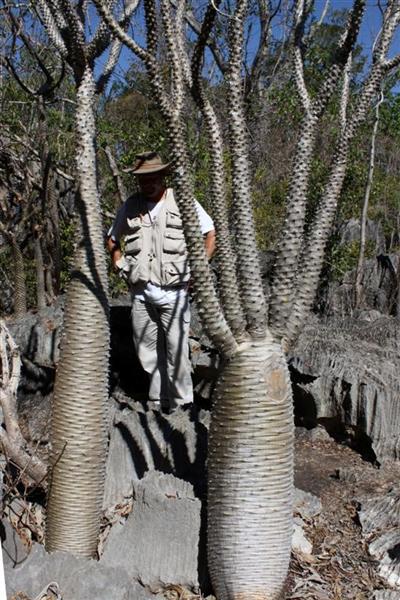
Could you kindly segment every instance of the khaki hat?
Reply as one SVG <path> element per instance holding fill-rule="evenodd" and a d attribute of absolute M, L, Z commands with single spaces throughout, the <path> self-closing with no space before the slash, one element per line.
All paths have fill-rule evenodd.
<path fill-rule="evenodd" d="M 124 171 L 132 173 L 135 175 L 142 175 L 155 173 L 165 171 L 169 169 L 171 163 L 164 164 L 159 154 L 155 152 L 146 152 L 136 156 L 136 162 L 132 168 L 125 169 Z"/>

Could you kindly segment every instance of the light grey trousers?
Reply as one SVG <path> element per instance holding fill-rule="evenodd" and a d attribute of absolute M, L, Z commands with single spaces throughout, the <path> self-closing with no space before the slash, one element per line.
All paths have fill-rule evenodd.
<path fill-rule="evenodd" d="M 133 339 L 137 354 L 144 370 L 149 374 L 150 379 L 149 400 L 160 401 L 162 406 L 173 408 L 193 401 L 193 392 L 188 340 L 190 321 L 190 307 L 187 295 L 182 295 L 175 302 L 159 306 L 133 298 L 132 313 Z"/>

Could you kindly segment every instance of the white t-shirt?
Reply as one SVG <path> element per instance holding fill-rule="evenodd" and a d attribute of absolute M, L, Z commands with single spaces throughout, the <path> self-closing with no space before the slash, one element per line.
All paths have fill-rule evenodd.
<path fill-rule="evenodd" d="M 138 286 L 132 293 L 135 298 L 160 306 L 167 304 L 176 302 L 177 298 L 186 294 L 187 290 L 184 288 L 173 289 L 160 286 L 151 282 L 147 282 L 143 287 Z M 124 209 L 126 205 L 124 204 L 119 211 L 115 221 L 107 234 L 115 241 L 119 241 L 122 236 L 126 233 L 125 229 L 127 221 Z M 204 235 L 214 229 L 214 222 L 197 200 L 195 200 L 195 204 L 200 224 L 201 233 Z M 154 222 L 161 209 L 165 202 L 165 196 L 157 202 L 147 201 L 147 207 L 150 220 Z"/>

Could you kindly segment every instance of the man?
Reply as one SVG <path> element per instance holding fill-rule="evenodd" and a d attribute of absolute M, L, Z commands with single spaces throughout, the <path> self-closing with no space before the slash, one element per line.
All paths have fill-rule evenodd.
<path fill-rule="evenodd" d="M 109 234 L 107 244 L 115 267 L 128 282 L 132 296 L 132 321 L 134 342 L 139 360 L 150 378 L 149 399 L 157 404 L 166 412 L 193 401 L 193 393 L 188 342 L 190 315 L 188 288 L 190 277 L 188 258 L 180 213 L 175 201 L 172 189 L 166 187 L 165 178 L 170 164 L 163 164 L 161 157 L 156 152 L 147 152 L 136 157 L 137 161 L 132 171 L 137 178 L 140 192 L 129 197 L 119 211 Z M 197 201 L 196 206 L 203 235 L 207 257 L 211 258 L 215 249 L 215 232 L 212 220 Z M 121 248 L 120 240 L 124 238 L 124 252 Z"/>

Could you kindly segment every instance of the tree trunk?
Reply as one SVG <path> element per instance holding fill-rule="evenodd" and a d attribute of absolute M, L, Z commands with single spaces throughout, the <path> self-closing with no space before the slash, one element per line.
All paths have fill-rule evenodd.
<path fill-rule="evenodd" d="M 14 312 L 16 317 L 24 316 L 27 311 L 27 299 L 26 284 L 24 262 L 20 247 L 17 241 L 13 235 L 9 236 L 12 249 L 14 272 Z"/>
<path fill-rule="evenodd" d="M 371 139 L 370 157 L 369 164 L 368 174 L 360 223 L 360 241 L 358 261 L 356 270 L 355 291 L 355 308 L 357 308 L 361 305 L 363 288 L 362 282 L 363 278 L 366 240 L 366 227 L 369 203 L 369 202 L 373 179 L 375 163 L 375 145 L 379 122 L 379 112 L 380 106 L 383 101 L 383 95 L 382 93 L 380 99 L 378 102 L 375 109 L 375 119 Z"/>
<path fill-rule="evenodd" d="M 46 295 L 45 276 L 45 272 L 41 242 L 40 235 L 37 231 L 34 235 L 35 265 L 36 269 L 37 307 L 40 310 L 46 307 Z"/>
<path fill-rule="evenodd" d="M 51 230 L 50 234 L 51 240 L 51 246 L 50 248 L 53 266 L 53 283 L 52 288 L 56 297 L 60 292 L 61 266 L 61 246 L 59 220 L 58 200 L 56 191 L 54 174 L 50 174 L 47 183 L 47 203 L 49 218 L 51 225 Z M 48 291 L 50 294 L 50 290 L 48 287 Z"/>
<path fill-rule="evenodd" d="M 290 558 L 292 531 L 293 471 L 293 418 L 290 380 L 285 359 L 279 345 L 268 338 L 241 343 L 237 353 L 225 367 L 217 385 L 209 441 L 208 478 L 208 558 L 210 573 L 218 600 L 274 600 L 281 597 Z"/>
<path fill-rule="evenodd" d="M 91 69 L 86 67 L 82 79 L 78 84 L 76 121 L 77 147 L 76 163 L 80 197 L 77 204 L 80 212 L 81 226 L 74 264 L 67 295 L 60 360 L 57 371 L 51 435 L 52 447 L 51 465 L 52 469 L 49 494 L 46 539 L 47 551 L 62 550 L 85 556 L 93 556 L 96 552 L 102 504 L 106 450 L 105 409 L 108 392 L 108 356 L 109 338 L 107 277 L 95 164 L 95 128 L 94 107 L 95 87 Z"/>

